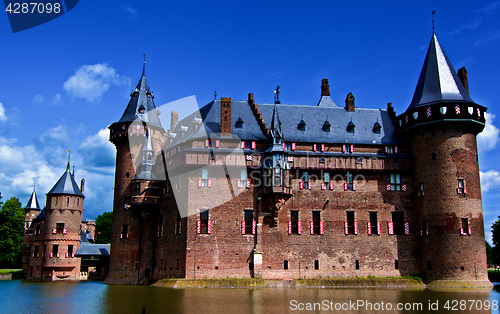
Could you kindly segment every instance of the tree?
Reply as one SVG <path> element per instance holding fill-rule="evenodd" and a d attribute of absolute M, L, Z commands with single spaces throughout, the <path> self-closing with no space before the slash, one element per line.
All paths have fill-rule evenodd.
<path fill-rule="evenodd" d="M 24 215 L 24 211 L 21 207 L 22 205 L 17 198 L 13 197 L 6 201 L 0 211 L 0 268 L 21 268 L 21 253 L 23 241 Z"/>
<path fill-rule="evenodd" d="M 105 212 L 102 214 L 97 216 L 96 221 L 95 219 L 96 227 L 96 243 L 102 244 L 106 244 L 110 243 L 111 236 L 112 220 L 112 212 Z"/>
<path fill-rule="evenodd" d="M 487 263 L 490 264 L 494 264 L 493 255 L 493 249 L 490 244 L 486 241 L 485 241 L 487 256 Z"/>

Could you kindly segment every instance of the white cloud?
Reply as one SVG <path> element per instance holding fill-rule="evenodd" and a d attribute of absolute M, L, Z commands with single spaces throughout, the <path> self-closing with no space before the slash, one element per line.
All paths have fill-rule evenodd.
<path fill-rule="evenodd" d="M 471 30 L 475 29 L 481 25 L 484 20 L 485 19 L 479 18 L 475 18 L 472 22 L 460 25 L 457 29 L 450 33 L 451 35 L 453 34 L 457 34 L 465 30 Z"/>
<path fill-rule="evenodd" d="M 104 63 L 89 65 L 83 65 L 64 83 L 63 87 L 66 92 L 73 97 L 85 99 L 90 102 L 92 102 L 100 100 L 103 94 L 113 85 L 117 86 L 130 84 L 130 79 L 121 75 L 117 74 L 114 68 Z"/>
<path fill-rule="evenodd" d="M 480 175 L 481 189 L 483 193 L 493 189 L 500 188 L 500 174 L 498 171 L 494 170 L 489 170 L 486 172 L 480 172 Z"/>
<path fill-rule="evenodd" d="M 123 11 L 130 15 L 133 19 L 136 19 L 138 14 L 138 11 L 126 4 L 122 6 L 121 9 Z"/>
<path fill-rule="evenodd" d="M 79 152 L 82 157 L 82 163 L 84 168 L 93 171 L 113 174 L 114 170 L 116 150 L 113 144 L 109 140 L 109 129 L 101 129 L 96 135 L 87 137 L 79 147 Z"/>
<path fill-rule="evenodd" d="M 42 94 L 38 94 L 33 98 L 33 102 L 38 103 L 42 103 L 44 102 L 44 98 Z"/>
<path fill-rule="evenodd" d="M 5 114 L 5 110 L 1 102 L 0 104 L 0 121 L 4 121 L 3 122 L 7 120 L 7 118 Z"/>
<path fill-rule="evenodd" d="M 484 7 L 478 10 L 478 12 L 488 14 L 490 14 L 497 10 L 499 7 L 500 9 L 500 1 L 495 1 Z"/>
<path fill-rule="evenodd" d="M 486 120 L 486 124 L 484 130 L 478 134 L 477 138 L 478 150 L 480 154 L 494 149 L 499 139 L 499 135 L 500 131 L 497 127 L 492 124 L 495 118 L 495 114 L 487 113 L 485 115 Z"/>
<path fill-rule="evenodd" d="M 61 96 L 59 93 L 55 95 L 52 99 L 52 104 L 60 104 L 61 102 Z"/>

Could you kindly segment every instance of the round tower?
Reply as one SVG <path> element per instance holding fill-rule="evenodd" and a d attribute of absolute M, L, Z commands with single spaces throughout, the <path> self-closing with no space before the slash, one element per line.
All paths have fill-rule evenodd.
<path fill-rule="evenodd" d="M 485 126 L 485 107 L 477 104 L 469 97 L 465 75 L 459 78 L 439 43 L 437 36 L 433 35 L 412 102 L 406 111 L 397 118 L 402 132 L 408 138 L 414 159 L 414 176 L 416 220 L 419 247 L 420 269 L 430 282 L 430 286 L 442 287 L 451 286 L 491 286 L 487 276 L 486 255 L 476 136 Z"/>

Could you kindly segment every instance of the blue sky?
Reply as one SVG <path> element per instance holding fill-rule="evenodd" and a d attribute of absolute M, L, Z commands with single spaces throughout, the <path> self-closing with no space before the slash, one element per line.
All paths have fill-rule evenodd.
<path fill-rule="evenodd" d="M 456 70 L 463 66 L 468 69 L 471 99 L 488 108 L 488 126 L 478 138 L 485 224 L 488 238 L 491 225 L 499 214 L 500 166 L 497 162 L 500 117 L 496 104 L 499 85 L 500 52 L 500 1 L 327 1 L 202 1 L 194 0 L 160 1 L 108 1 L 82 1 L 64 16 L 34 28 L 13 34 L 6 14 L 0 14 L 1 63 L 0 90 L 0 191 L 5 200 L 16 195 L 26 205 L 36 177 L 39 201 L 45 205 L 45 195 L 63 172 L 67 159 L 67 149 L 71 150 L 71 162 L 76 168 L 76 179 L 86 178 L 85 216 L 90 219 L 105 211 L 111 211 L 114 168 L 114 147 L 108 141 L 107 126 L 120 119 L 142 71 L 142 55 L 146 54 L 146 73 L 157 107 L 194 94 L 201 106 L 212 100 L 215 89 L 218 95 L 244 101 L 252 91 L 257 102 L 272 102 L 276 85 L 281 84 L 281 103 L 314 105 L 319 101 L 321 78 L 329 78 L 331 95 L 336 104 L 342 104 L 350 91 L 356 97 L 356 107 L 385 108 L 390 101 L 399 115 L 410 103 L 432 34 L 431 13 L 435 9 L 436 35 Z"/>

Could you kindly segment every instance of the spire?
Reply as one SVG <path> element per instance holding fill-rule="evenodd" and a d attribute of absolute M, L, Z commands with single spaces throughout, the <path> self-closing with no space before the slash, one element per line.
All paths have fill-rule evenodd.
<path fill-rule="evenodd" d="M 437 103 L 449 102 L 470 103 L 475 103 L 469 96 L 439 42 L 434 32 L 432 38 L 418 82 L 412 101 L 408 109 L 412 109 Z"/>
<path fill-rule="evenodd" d="M 156 175 L 152 172 L 152 168 L 154 164 L 153 160 L 153 156 L 154 152 L 152 142 L 149 132 L 148 130 L 145 138 L 145 142 L 141 151 L 142 160 L 138 170 L 137 171 L 138 175 L 134 179 L 151 180 L 156 180 Z"/>
<path fill-rule="evenodd" d="M 37 198 L 35 190 L 36 185 L 34 183 L 34 186 L 33 191 L 29 200 L 25 208 L 26 209 L 35 209 L 40 210 L 40 207 Z"/>
<path fill-rule="evenodd" d="M 143 67 L 142 76 L 145 76 L 145 65 L 146 63 L 145 58 L 145 54 L 143 54 Z"/>
<path fill-rule="evenodd" d="M 52 188 L 46 195 L 55 194 L 65 194 L 83 196 L 78 186 L 75 181 L 73 176 L 70 171 L 70 165 L 69 160 L 67 165 L 66 170 L 60 178 Z"/>

